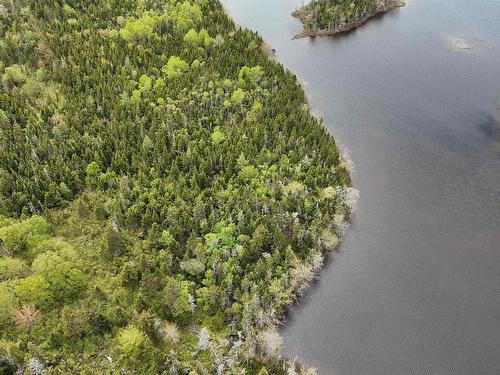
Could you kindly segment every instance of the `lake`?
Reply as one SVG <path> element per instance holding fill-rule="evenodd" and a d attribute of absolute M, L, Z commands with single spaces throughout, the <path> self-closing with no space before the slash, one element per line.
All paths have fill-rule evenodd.
<path fill-rule="evenodd" d="M 359 207 L 338 254 L 332 257 L 306 297 L 292 308 L 281 333 L 284 340 L 284 354 L 317 368 L 320 374 L 500 374 L 500 119 L 496 121 L 500 104 L 500 0 L 409 0 L 408 6 L 373 19 L 355 31 L 341 36 L 295 40 L 291 37 L 301 30 L 301 25 L 289 15 L 303 1 L 295 0 L 222 0 L 237 23 L 258 31 L 274 49 L 279 61 L 295 72 L 307 91 L 312 109 L 323 117 L 325 125 L 340 143 L 347 147 L 356 166 L 353 183 L 361 192 Z"/>

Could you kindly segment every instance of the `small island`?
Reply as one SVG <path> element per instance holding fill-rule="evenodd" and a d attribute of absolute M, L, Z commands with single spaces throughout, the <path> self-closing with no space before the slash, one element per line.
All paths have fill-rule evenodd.
<path fill-rule="evenodd" d="M 312 0 L 310 3 L 294 11 L 292 15 L 300 20 L 304 26 L 304 31 L 294 37 L 296 38 L 309 37 L 324 35 L 332 35 L 349 31 L 359 26 L 374 16 L 406 5 L 406 0 Z"/>

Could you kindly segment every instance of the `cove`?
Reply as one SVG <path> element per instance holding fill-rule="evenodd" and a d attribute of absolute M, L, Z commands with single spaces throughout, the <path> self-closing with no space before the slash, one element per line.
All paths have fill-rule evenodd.
<path fill-rule="evenodd" d="M 357 169 L 352 181 L 361 194 L 358 210 L 338 254 L 334 255 L 304 299 L 291 308 L 282 333 L 285 345 L 284 354 L 317 368 L 320 374 L 495 374 L 500 370 L 500 202 L 500 122 L 498 112 L 500 93 L 500 2 L 488 0 L 409 0 L 406 7 L 372 19 L 354 32 L 334 37 L 292 40 L 302 27 L 290 14 L 303 1 L 297 0 L 224 0 L 223 3 L 237 23 L 259 32 L 276 51 L 276 59 L 295 72 L 307 91 L 312 108 L 324 119 L 324 123 L 340 143 L 348 147 Z"/>

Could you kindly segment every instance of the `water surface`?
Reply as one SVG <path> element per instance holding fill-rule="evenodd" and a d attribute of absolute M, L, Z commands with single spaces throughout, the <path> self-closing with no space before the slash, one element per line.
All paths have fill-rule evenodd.
<path fill-rule="evenodd" d="M 372 20 L 356 31 L 339 37 L 290 40 L 300 29 L 299 23 L 288 15 L 301 0 L 222 0 L 237 22 L 258 31 L 277 51 L 278 59 L 297 74 L 309 95 L 312 108 L 322 115 L 326 126 L 350 151 L 356 166 L 354 183 L 361 193 L 360 206 L 339 253 L 324 270 L 319 281 L 303 301 L 291 309 L 287 324 L 282 331 L 286 354 L 317 368 L 321 374 L 500 374 L 500 121 L 495 121 L 500 95 L 500 0 L 410 0 L 407 7 Z"/>

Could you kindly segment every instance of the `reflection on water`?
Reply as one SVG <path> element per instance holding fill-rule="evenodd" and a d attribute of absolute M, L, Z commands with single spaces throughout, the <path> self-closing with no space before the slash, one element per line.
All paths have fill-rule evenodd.
<path fill-rule="evenodd" d="M 222 0 L 237 22 L 259 31 L 273 47 L 280 62 L 297 73 L 309 96 L 312 108 L 323 116 L 325 125 L 350 151 L 357 170 L 353 181 L 362 194 L 359 208 L 334 263 L 327 265 L 316 285 L 302 302 L 290 310 L 288 323 L 282 331 L 286 353 L 318 368 L 321 374 L 413 374 L 466 375 L 497 374 L 500 368 L 500 176 L 499 118 L 496 114 L 500 85 L 500 2 L 488 0 L 412 0 L 407 7 L 372 20 L 353 32 L 338 37 L 292 40 L 302 27 L 289 13 L 303 0 Z M 469 46 L 468 53 L 458 53 L 445 42 L 448 36 L 462 39 L 458 46 Z"/>
<path fill-rule="evenodd" d="M 460 52 L 468 51 L 472 50 L 472 41 L 464 37 L 460 37 L 452 36 L 451 37 L 447 37 L 447 40 L 451 48 L 455 50 L 456 51 L 462 51 Z"/>

